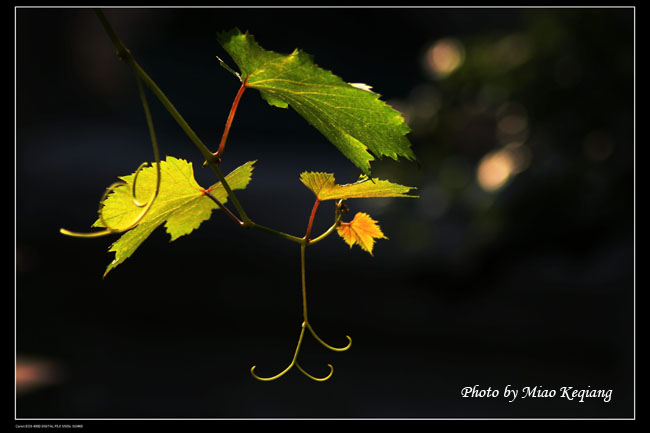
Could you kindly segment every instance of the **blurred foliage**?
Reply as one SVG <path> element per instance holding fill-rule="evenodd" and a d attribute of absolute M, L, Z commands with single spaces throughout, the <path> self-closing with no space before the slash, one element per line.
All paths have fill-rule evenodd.
<path fill-rule="evenodd" d="M 388 101 L 401 110 L 413 131 L 411 137 L 420 165 L 419 170 L 380 163 L 377 175 L 420 186 L 421 200 L 410 204 L 420 215 L 420 225 L 399 224 L 408 228 L 400 237 L 404 250 L 419 254 L 428 249 L 442 262 L 460 261 L 467 265 L 468 256 L 481 250 L 494 251 L 510 243 L 514 255 L 522 248 L 554 246 L 582 251 L 595 241 L 620 228 L 631 236 L 633 153 L 633 50 L 632 15 L 629 11 L 589 10 L 548 10 L 526 9 L 521 11 L 520 28 L 467 34 L 454 34 L 438 39 L 423 50 L 422 63 L 425 79 L 405 99 Z M 391 212 L 401 212 L 404 223 L 413 210 L 391 205 Z"/>

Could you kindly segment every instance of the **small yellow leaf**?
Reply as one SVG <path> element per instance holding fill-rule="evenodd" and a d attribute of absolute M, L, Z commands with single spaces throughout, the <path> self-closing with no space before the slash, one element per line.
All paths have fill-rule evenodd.
<path fill-rule="evenodd" d="M 338 233 L 351 248 L 354 244 L 358 244 L 361 248 L 372 255 L 375 239 L 388 239 L 383 233 L 375 220 L 374 220 L 367 214 L 359 211 L 355 216 L 351 222 L 341 222 L 337 229 Z"/>

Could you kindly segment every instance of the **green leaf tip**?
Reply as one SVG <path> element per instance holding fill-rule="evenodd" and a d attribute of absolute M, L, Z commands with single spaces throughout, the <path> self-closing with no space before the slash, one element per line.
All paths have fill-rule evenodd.
<path fill-rule="evenodd" d="M 331 72 L 316 65 L 312 56 L 298 49 L 287 55 L 266 50 L 260 46 L 252 35 L 235 29 L 217 34 L 217 39 L 239 68 L 247 87 L 255 88 L 270 105 L 282 108 L 291 107 L 335 145 L 340 152 L 366 174 L 370 175 L 370 161 L 387 156 L 395 160 L 401 157 L 412 161 L 416 159 L 406 135 L 411 131 L 399 112 L 380 99 L 381 95 L 373 91 L 367 84 L 346 82 Z"/>

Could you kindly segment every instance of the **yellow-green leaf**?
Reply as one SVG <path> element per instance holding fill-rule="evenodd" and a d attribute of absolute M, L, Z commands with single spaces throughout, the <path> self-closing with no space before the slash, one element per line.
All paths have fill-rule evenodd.
<path fill-rule="evenodd" d="M 348 245 L 352 248 L 353 245 L 358 244 L 364 250 L 373 255 L 372 252 L 374 245 L 376 239 L 388 239 L 383 233 L 376 221 L 371 218 L 368 214 L 359 211 L 350 222 L 341 222 L 337 230 L 338 233 Z"/>
<path fill-rule="evenodd" d="M 135 227 L 127 231 L 110 247 L 109 251 L 115 253 L 115 258 L 108 266 L 104 275 L 130 257 L 147 237 L 158 227 L 164 223 L 172 241 L 195 230 L 204 221 L 209 219 L 213 209 L 218 208 L 217 204 L 204 195 L 206 190 L 195 181 L 192 163 L 169 156 L 160 163 L 161 178 L 158 195 L 148 212 Z M 135 173 L 119 178 L 126 183 L 111 191 L 102 203 L 102 214 L 105 222 L 112 229 L 123 229 L 130 226 L 142 212 L 142 208 L 134 205 L 132 191 Z M 154 166 L 143 168 L 137 176 L 136 191 L 137 201 L 144 202 L 154 195 L 156 183 L 156 170 Z M 250 181 L 252 173 L 254 161 L 250 161 L 234 170 L 225 178 L 232 189 L 244 189 Z M 207 189 L 210 193 L 222 203 L 226 202 L 228 197 L 223 185 L 219 182 Z M 92 227 L 106 227 L 99 218 Z"/>
<path fill-rule="evenodd" d="M 334 175 L 330 173 L 316 172 L 303 172 L 300 176 L 301 182 L 315 194 L 318 200 L 322 201 L 326 200 L 339 199 L 382 197 L 409 197 L 414 198 L 418 196 L 406 194 L 411 190 L 416 188 L 393 183 L 389 181 L 377 179 L 369 180 L 366 178 L 351 184 L 340 185 L 336 184 Z"/>

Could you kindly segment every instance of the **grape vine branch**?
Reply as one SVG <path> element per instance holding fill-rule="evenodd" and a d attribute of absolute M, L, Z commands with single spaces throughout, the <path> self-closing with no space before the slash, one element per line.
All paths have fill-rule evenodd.
<path fill-rule="evenodd" d="M 218 40 L 239 67 L 241 73 L 237 73 L 218 57 L 220 65 L 237 77 L 241 83 L 230 110 L 217 150 L 213 153 L 197 135 L 158 86 L 136 61 L 132 53 L 123 43 L 102 11 L 97 9 L 96 14 L 113 45 L 117 55 L 130 69 L 135 76 L 148 127 L 154 155 L 152 167 L 143 162 L 132 175 L 124 176 L 106 189 L 100 200 L 97 221 L 93 224 L 99 231 L 85 233 L 61 229 L 62 234 L 75 237 L 92 238 L 115 234 L 123 234 L 111 247 L 116 257 L 108 266 L 104 275 L 128 258 L 157 227 L 164 224 L 172 240 L 192 232 L 216 209 L 223 210 L 227 217 L 241 228 L 259 230 L 298 244 L 300 248 L 302 305 L 303 322 L 292 360 L 284 370 L 274 376 L 260 376 L 255 372 L 256 366 L 250 368 L 251 376 L 262 381 L 270 381 L 280 378 L 294 367 L 314 381 L 326 381 L 333 375 L 333 366 L 328 364 L 330 372 L 325 377 L 317 377 L 307 372 L 297 361 L 306 330 L 325 348 L 339 353 L 351 347 L 352 339 L 347 335 L 347 344 L 341 347 L 329 345 L 318 336 L 308 319 L 305 254 L 306 248 L 323 240 L 336 231 L 350 247 L 356 244 L 372 255 L 375 239 L 386 238 L 375 221 L 366 214 L 359 212 L 350 223 L 341 220 L 348 210 L 345 200 L 355 198 L 388 197 L 417 197 L 407 193 L 413 188 L 369 177 L 370 160 L 385 155 L 397 160 L 400 156 L 410 160 L 416 159 L 405 136 L 409 130 L 400 115 L 385 103 L 366 85 L 346 83 L 331 73 L 316 66 L 309 55 L 297 50 L 286 56 L 261 48 L 251 35 L 234 30 L 218 34 Z M 362 171 L 359 181 L 339 186 L 331 173 L 303 172 L 300 181 L 315 194 L 315 199 L 304 236 L 296 236 L 258 224 L 249 217 L 234 191 L 246 188 L 251 178 L 254 161 L 247 162 L 224 177 L 219 166 L 223 160 L 229 133 L 242 96 L 247 88 L 255 88 L 270 105 L 282 108 L 292 107 L 316 128 Z M 207 189 L 194 181 L 192 165 L 186 161 L 171 157 L 162 160 L 146 95 L 145 88 L 149 90 L 165 108 L 205 159 L 204 166 L 210 166 L 219 181 Z M 334 221 L 331 226 L 320 235 L 312 237 L 313 224 L 321 202 L 335 199 Z M 146 202 L 137 199 L 143 194 L 149 198 Z M 232 204 L 234 211 L 227 206 L 228 199 Z"/>

